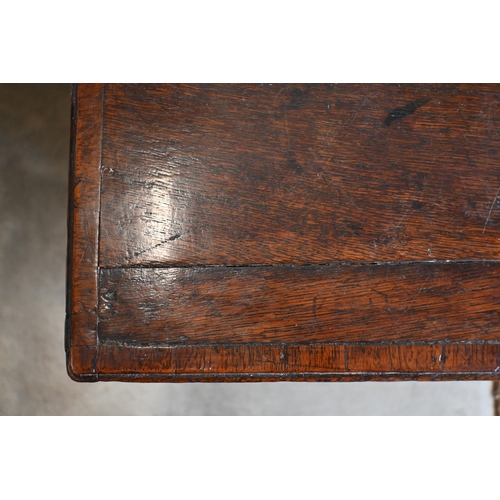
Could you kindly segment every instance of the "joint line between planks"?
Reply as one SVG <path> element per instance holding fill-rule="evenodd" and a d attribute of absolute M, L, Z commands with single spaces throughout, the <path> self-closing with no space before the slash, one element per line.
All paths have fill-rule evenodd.
<path fill-rule="evenodd" d="M 450 265 L 473 264 L 500 264 L 500 259 L 434 259 L 430 260 L 412 260 L 390 261 L 338 261 L 322 263 L 279 263 L 265 264 L 261 263 L 249 264 L 195 264 L 189 265 L 167 264 L 154 264 L 136 265 L 100 266 L 101 270 L 126 269 L 186 269 L 225 268 L 286 268 L 319 267 L 360 267 L 365 266 L 370 267 L 381 266 L 388 266 L 395 267 L 399 266 L 434 265 Z"/>

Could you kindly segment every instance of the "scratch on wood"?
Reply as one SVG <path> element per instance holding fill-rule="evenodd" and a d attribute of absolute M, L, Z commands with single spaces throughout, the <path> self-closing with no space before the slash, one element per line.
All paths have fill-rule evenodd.
<path fill-rule="evenodd" d="M 500 193 L 500 187 L 499 187 L 493 200 L 490 207 L 486 221 L 482 232 L 484 234 L 485 231 L 491 215 L 493 208 L 498 197 Z"/>
<path fill-rule="evenodd" d="M 165 244 L 180 238 L 183 235 L 179 234 L 176 234 L 154 245 L 149 247 L 146 249 L 139 252 L 135 252 L 133 255 L 133 258 L 136 258 Z M 132 257 L 128 259 L 129 260 L 133 259 L 132 258 Z"/>
<path fill-rule="evenodd" d="M 398 325 L 401 320 L 403 316 L 412 306 L 426 285 L 430 278 L 430 275 L 429 275 L 422 286 L 420 287 L 418 291 L 413 298 L 408 306 L 405 307 L 400 316 L 396 322 L 393 326 L 394 328 Z"/>

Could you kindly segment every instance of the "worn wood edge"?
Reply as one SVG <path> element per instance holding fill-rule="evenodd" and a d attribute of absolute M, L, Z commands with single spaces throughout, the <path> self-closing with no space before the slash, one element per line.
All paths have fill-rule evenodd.
<path fill-rule="evenodd" d="M 400 381 L 465 381 L 485 381 L 500 380 L 499 372 L 485 373 L 455 372 L 446 374 L 424 373 L 415 374 L 408 373 L 326 373 L 268 374 L 269 373 L 212 375 L 202 374 L 189 375 L 183 374 L 170 375 L 164 374 L 131 374 L 121 375 L 99 374 L 98 380 L 104 382 L 177 383 L 215 383 L 282 382 L 352 382 L 375 381 L 383 382 Z"/>
<path fill-rule="evenodd" d="M 67 372 L 71 379 L 77 382 L 96 382 L 99 378 L 96 372 L 96 367 L 98 352 L 98 348 L 93 346 L 71 346 L 67 352 Z"/>
<path fill-rule="evenodd" d="M 68 224 L 67 277 L 67 296 L 65 330 L 65 345 L 68 375 L 74 380 L 81 381 L 97 380 L 96 371 L 98 340 L 97 328 L 98 318 L 98 261 L 99 227 L 102 139 L 103 84 L 72 85 L 72 116 L 71 129 Z M 93 355 L 88 355 L 87 349 L 92 349 Z"/>
<path fill-rule="evenodd" d="M 76 103 L 77 85 L 72 83 L 71 90 L 71 114 L 70 137 L 70 153 L 69 166 L 68 189 L 67 231 L 67 245 L 66 268 L 66 302 L 65 325 L 65 334 L 64 341 L 65 351 L 68 351 L 71 341 L 71 329 L 72 325 L 71 318 L 72 299 L 73 297 L 71 284 L 73 276 L 72 268 L 73 248 L 73 234 L 74 200 L 73 192 L 74 190 L 74 161 L 76 133 Z"/>
<path fill-rule="evenodd" d="M 205 346 L 137 347 L 101 345 L 96 374 L 100 380 L 157 381 L 177 382 L 188 381 L 206 382 L 247 381 L 294 381 L 387 380 L 492 380 L 500 377 L 500 347 L 496 344 L 442 344 L 418 345 L 379 344 L 371 345 L 299 345 L 278 344 L 269 346 Z"/>
<path fill-rule="evenodd" d="M 494 407 L 494 415 L 496 416 L 500 416 L 500 380 L 495 380 L 492 387 L 492 392 Z"/>

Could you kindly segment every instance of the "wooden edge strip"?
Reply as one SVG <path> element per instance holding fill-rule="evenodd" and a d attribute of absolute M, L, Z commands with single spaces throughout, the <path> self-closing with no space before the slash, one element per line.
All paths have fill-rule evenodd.
<path fill-rule="evenodd" d="M 500 382 L 499 380 L 495 380 L 492 387 L 492 392 L 494 403 L 494 415 L 496 416 L 500 416 Z"/>
<path fill-rule="evenodd" d="M 232 378 L 239 380 L 338 380 L 351 378 L 388 380 L 453 378 L 459 375 L 461 379 L 469 375 L 473 379 L 500 377 L 500 346 L 496 344 L 448 344 L 438 343 L 425 345 L 378 344 L 374 345 L 311 344 L 249 345 L 146 347 L 117 346 L 101 345 L 97 368 L 99 380 L 123 379 L 168 380 L 226 381 Z"/>
<path fill-rule="evenodd" d="M 282 382 L 355 382 L 376 381 L 380 382 L 403 381 L 455 381 L 459 380 L 480 381 L 478 380 L 489 381 L 500 378 L 500 373 L 466 373 L 457 372 L 445 374 L 425 373 L 416 374 L 412 373 L 348 373 L 320 373 L 270 374 L 266 373 L 244 374 L 209 374 L 205 375 L 199 374 L 186 375 L 182 374 L 146 374 L 114 375 L 102 374 L 98 376 L 98 380 L 104 382 L 110 382 L 114 381 L 144 383 L 215 383 Z"/>
<path fill-rule="evenodd" d="M 67 234 L 66 279 L 66 305 L 65 328 L 65 351 L 68 351 L 71 341 L 71 329 L 72 325 L 71 318 L 72 300 L 73 296 L 72 291 L 72 285 L 73 274 L 72 270 L 73 248 L 73 234 L 74 202 L 73 198 L 74 182 L 74 160 L 75 148 L 76 126 L 76 103 L 77 85 L 73 84 L 71 88 L 71 116 L 70 139 L 70 154 L 69 167 L 68 190 Z"/>
<path fill-rule="evenodd" d="M 69 375 L 74 381 L 81 382 L 94 382 L 99 380 L 98 376 L 96 372 L 96 368 L 98 351 L 98 346 L 71 346 L 67 352 L 67 371 Z"/>
<path fill-rule="evenodd" d="M 95 376 L 96 370 L 98 339 L 97 329 L 98 317 L 98 260 L 101 164 L 103 104 L 103 84 L 86 84 L 72 86 L 72 119 L 69 194 L 68 233 L 67 301 L 65 343 L 68 371 L 72 378 Z M 94 355 L 87 354 L 88 348 L 93 348 Z"/>

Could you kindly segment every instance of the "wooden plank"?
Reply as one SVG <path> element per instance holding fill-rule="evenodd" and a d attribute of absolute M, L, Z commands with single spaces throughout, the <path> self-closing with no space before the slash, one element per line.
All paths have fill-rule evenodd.
<path fill-rule="evenodd" d="M 188 381 L 262 381 L 285 380 L 388 380 L 419 379 L 424 380 L 462 378 L 499 378 L 500 349 L 498 344 L 482 344 L 473 347 L 477 355 L 471 357 L 466 365 L 453 363 L 456 358 L 446 357 L 442 354 L 445 349 L 452 350 L 465 357 L 471 352 L 471 346 L 460 344 L 439 345 L 425 344 L 333 345 L 242 344 L 219 346 L 143 346 L 105 345 L 101 346 L 98 366 L 98 375 L 101 380 Z M 491 359 L 490 363 L 484 364 L 483 359 Z"/>
<path fill-rule="evenodd" d="M 81 375 L 87 380 L 94 374 L 97 355 L 96 347 L 98 343 L 97 333 L 98 277 L 98 251 L 100 200 L 100 172 L 102 125 L 102 85 L 81 85 L 73 88 L 73 101 L 72 155 L 71 160 L 69 210 L 68 269 L 66 333 L 66 348 L 68 352 L 68 371 L 72 377 L 77 378 Z M 72 349 L 77 346 L 85 346 L 85 349 Z"/>
<path fill-rule="evenodd" d="M 416 85 L 124 85 L 111 85 L 106 90 L 103 161 L 102 222 L 103 239 L 99 255 L 102 267 L 181 265 L 223 265 L 328 263 L 338 261 L 361 262 L 434 259 L 500 259 L 499 231 L 500 149 L 500 85 Z"/>
<path fill-rule="evenodd" d="M 99 313 L 99 335 L 102 342 L 128 343 L 137 345 L 154 343 L 185 344 L 237 343 L 360 342 L 401 341 L 415 342 L 464 341 L 500 341 L 500 263 L 428 263 L 381 265 L 355 265 L 174 268 L 105 269 L 101 270 Z"/>

